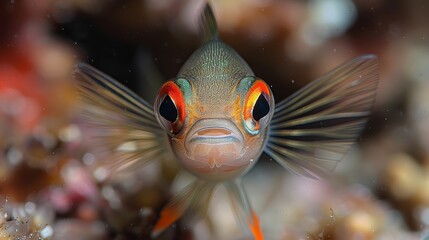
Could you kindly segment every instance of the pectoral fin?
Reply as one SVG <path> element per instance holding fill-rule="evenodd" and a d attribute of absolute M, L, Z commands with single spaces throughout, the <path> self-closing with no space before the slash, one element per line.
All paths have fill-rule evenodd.
<path fill-rule="evenodd" d="M 265 151 L 282 166 L 294 173 L 312 178 L 318 178 L 326 176 L 344 156 L 350 148 L 363 128 L 367 120 L 374 101 L 379 78 L 377 57 L 372 55 L 365 55 L 352 60 L 335 69 L 279 103 L 276 107 L 269 131 L 269 137 Z"/>
<path fill-rule="evenodd" d="M 81 100 L 80 109 L 80 115 L 82 120 L 89 126 L 89 130 L 93 133 L 96 142 L 104 149 L 113 154 L 112 161 L 106 164 L 109 169 L 115 171 L 126 169 L 134 168 L 138 165 L 145 165 L 151 161 L 159 158 L 165 151 L 163 142 L 165 139 L 165 134 L 161 129 L 155 119 L 152 108 L 150 105 L 128 89 L 113 79 L 94 68 L 81 62 L 77 67 L 75 73 L 76 85 Z"/>

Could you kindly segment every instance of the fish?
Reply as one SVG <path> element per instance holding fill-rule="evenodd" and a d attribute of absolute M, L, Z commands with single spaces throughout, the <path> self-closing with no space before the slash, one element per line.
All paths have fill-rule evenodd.
<path fill-rule="evenodd" d="M 206 214 L 213 193 L 220 184 L 226 188 L 236 218 L 243 231 L 257 240 L 263 240 L 264 236 L 257 213 L 253 209 L 243 186 L 242 177 L 255 166 L 263 151 L 289 172 L 314 179 L 321 179 L 330 175 L 338 163 L 347 153 L 365 126 L 374 103 L 379 79 L 378 58 L 374 55 L 363 55 L 342 64 L 281 101 L 276 102 L 270 87 L 265 81 L 255 75 L 247 63 L 236 51 L 221 40 L 216 21 L 210 5 L 206 4 L 201 15 L 202 31 L 205 41 L 186 61 L 176 76 L 163 84 L 152 106 L 120 83 L 98 70 L 85 63 L 78 63 L 75 73 L 76 85 L 82 101 L 82 119 L 100 131 L 99 138 L 108 142 L 108 146 L 115 154 L 111 165 L 114 170 L 134 169 L 160 159 L 166 152 L 172 152 L 174 160 L 186 172 L 194 176 L 194 180 L 181 190 L 164 206 L 152 231 L 152 237 L 157 237 L 185 214 L 196 219 Z"/>

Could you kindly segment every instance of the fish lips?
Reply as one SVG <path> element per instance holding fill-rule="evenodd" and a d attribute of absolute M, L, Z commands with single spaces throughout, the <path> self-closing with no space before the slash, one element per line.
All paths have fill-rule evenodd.
<path fill-rule="evenodd" d="M 186 153 L 189 159 L 200 163 L 204 163 L 208 164 L 210 168 L 218 168 L 222 166 L 236 166 L 241 165 L 241 161 L 237 161 L 244 156 L 245 143 L 243 135 L 234 122 L 227 119 L 202 119 L 197 121 L 189 131 L 185 141 Z"/>

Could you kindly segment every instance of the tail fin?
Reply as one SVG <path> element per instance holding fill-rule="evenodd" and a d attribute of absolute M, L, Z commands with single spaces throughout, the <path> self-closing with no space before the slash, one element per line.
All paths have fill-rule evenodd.
<path fill-rule="evenodd" d="M 158 236 L 180 218 L 185 215 L 188 215 L 192 220 L 196 220 L 205 215 L 207 211 L 211 198 L 213 192 L 217 184 L 195 180 L 183 189 L 165 206 L 161 212 L 160 218 L 155 225 L 152 231 L 152 238 L 156 238 Z"/>
<path fill-rule="evenodd" d="M 211 7 L 209 3 L 206 3 L 204 10 L 202 13 L 200 21 L 201 23 L 201 30 L 204 40 L 204 42 L 208 42 L 217 39 L 219 36 L 216 20 Z"/>
<path fill-rule="evenodd" d="M 248 199 L 240 180 L 235 181 L 237 182 L 230 182 L 226 184 L 226 187 L 230 197 L 235 215 L 240 225 L 246 233 L 249 228 L 255 240 L 262 240 L 264 239 L 262 230 L 260 226 L 258 217 L 251 207 Z"/>

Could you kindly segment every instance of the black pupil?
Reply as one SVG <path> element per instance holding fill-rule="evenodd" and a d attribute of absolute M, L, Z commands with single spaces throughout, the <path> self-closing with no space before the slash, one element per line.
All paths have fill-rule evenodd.
<path fill-rule="evenodd" d="M 170 96 L 167 95 L 162 102 L 159 107 L 159 112 L 162 117 L 171 122 L 175 122 L 178 116 L 178 112 L 176 107 Z"/>
<path fill-rule="evenodd" d="M 262 94 L 260 94 L 256 102 L 252 113 L 254 120 L 258 121 L 269 113 L 269 104 L 265 98 Z"/>

